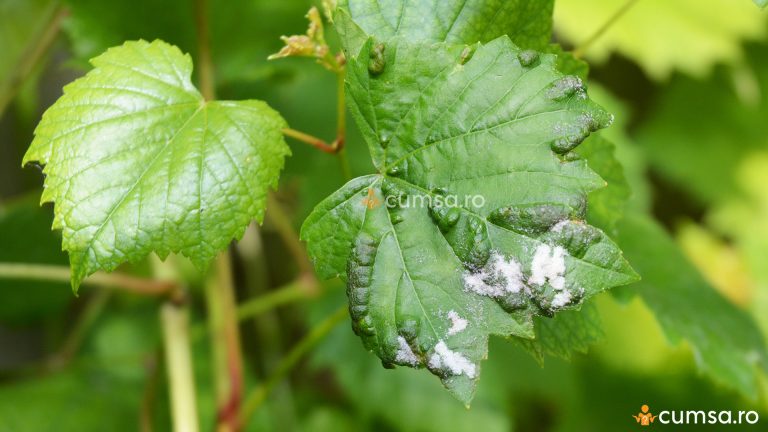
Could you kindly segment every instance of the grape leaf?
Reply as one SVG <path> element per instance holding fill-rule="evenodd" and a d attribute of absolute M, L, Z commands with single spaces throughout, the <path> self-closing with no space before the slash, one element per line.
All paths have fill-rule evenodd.
<path fill-rule="evenodd" d="M 553 0 L 542 0 L 533 2 L 524 0 L 435 0 L 414 2 L 406 0 L 365 0 L 359 1 L 341 0 L 335 21 L 337 31 L 341 34 L 345 47 L 352 56 L 356 54 L 369 36 L 375 36 L 383 40 L 398 36 L 411 41 L 462 43 L 488 42 L 506 34 L 517 46 L 528 49 L 545 50 L 550 42 L 552 31 Z"/>
<path fill-rule="evenodd" d="M 353 327 L 367 348 L 375 352 L 385 364 L 427 367 L 463 402 L 470 402 L 479 372 L 479 361 L 486 356 L 488 334 L 533 337 L 532 316 L 579 306 L 581 300 L 611 287 L 632 282 L 636 277 L 616 246 L 602 232 L 583 222 L 586 193 L 604 185 L 604 181 L 570 152 L 592 131 L 608 125 L 611 116 L 587 99 L 581 80 L 556 72 L 554 56 L 517 49 L 506 36 L 482 45 L 414 44 L 396 37 L 383 44 L 368 40 L 357 55 L 348 59 L 347 82 L 351 111 L 367 142 L 378 174 L 354 179 L 320 204 L 305 222 L 301 233 L 321 277 L 346 277 Z M 555 265 L 545 276 L 538 271 L 544 261 Z M 483 205 L 474 205 L 465 198 L 482 196 Z"/>
<path fill-rule="evenodd" d="M 260 101 L 205 101 L 191 82 L 192 63 L 190 58 L 167 43 L 138 41 L 111 49 L 92 61 L 95 68 L 84 77 L 65 87 L 64 94 L 43 116 L 23 163 L 38 161 L 45 165 L 46 180 L 42 200 L 55 202 L 54 228 L 63 229 L 63 247 L 70 255 L 73 288 L 77 288 L 83 278 L 99 269 L 112 270 L 125 261 L 135 261 L 155 250 L 163 259 L 171 252 L 182 252 L 200 269 L 233 239 L 240 236 L 252 219 L 262 220 L 268 186 L 275 186 L 285 156 L 290 153 L 280 133 L 285 124 L 277 113 Z"/>
<path fill-rule="evenodd" d="M 678 343 L 684 339 L 690 343 L 699 367 L 718 382 L 754 397 L 756 393 L 756 365 L 768 370 L 768 355 L 762 335 L 748 315 L 734 306 L 713 289 L 687 260 L 674 242 L 657 223 L 647 216 L 628 215 L 620 224 L 618 241 L 642 276 L 642 282 L 625 289 L 639 294 L 652 311 L 671 342 Z"/>
<path fill-rule="evenodd" d="M 536 337 L 532 339 L 526 339 L 518 338 L 517 341 L 542 365 L 545 355 L 557 357 L 570 360 L 575 353 L 587 353 L 589 347 L 599 341 L 604 336 L 601 326 L 600 317 L 597 308 L 593 303 L 589 302 L 584 304 L 580 311 L 564 311 L 551 319 L 544 317 L 535 317 L 535 329 Z"/>
<path fill-rule="evenodd" d="M 706 75 L 716 63 L 734 63 L 742 57 L 741 41 L 760 39 L 766 35 L 765 17 L 750 4 L 728 0 L 644 0 L 636 3 L 590 46 L 586 53 L 588 59 L 592 62 L 603 62 L 615 51 L 637 62 L 649 76 L 658 80 L 666 79 L 677 70 L 696 76 Z M 622 5 L 614 0 L 558 0 L 555 9 L 556 32 L 566 40 L 577 46 L 581 45 L 612 17 Z M 676 49 L 683 46 L 684 50 Z"/>
<path fill-rule="evenodd" d="M 358 430 L 380 430 L 382 421 L 389 427 L 383 429 L 407 432 L 441 432 L 449 430 L 455 432 L 488 431 L 509 431 L 512 427 L 508 414 L 494 403 L 497 399 L 483 397 L 482 390 L 474 402 L 471 410 L 457 409 L 455 400 L 441 388 L 440 384 L 427 375 L 411 369 L 384 370 L 362 347 L 349 343 L 348 329 L 338 325 L 311 354 L 310 368 L 317 370 L 330 369 L 357 417 L 367 420 L 366 425 L 359 425 Z M 310 306 L 310 315 L 318 317 L 317 321 L 325 317 L 343 301 L 343 293 L 334 289 L 329 295 Z"/>

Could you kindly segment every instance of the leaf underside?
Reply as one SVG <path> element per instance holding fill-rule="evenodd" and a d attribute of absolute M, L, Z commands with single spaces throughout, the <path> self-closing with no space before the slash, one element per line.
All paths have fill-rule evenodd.
<path fill-rule="evenodd" d="M 534 338 L 533 317 L 578 308 L 583 300 L 613 286 L 634 282 L 636 276 L 615 245 L 603 232 L 584 223 L 586 196 L 605 182 L 571 151 L 592 132 L 609 124 L 610 116 L 587 98 L 581 80 L 556 72 L 556 57 L 518 49 L 506 35 L 484 44 L 468 45 L 429 41 L 417 43 L 396 35 L 382 43 L 369 37 L 354 55 L 348 55 L 347 86 L 350 108 L 369 147 L 377 174 L 354 179 L 320 204 L 305 222 L 301 232 L 320 276 L 345 278 L 354 330 L 387 367 L 398 365 L 428 368 L 460 401 L 470 403 L 490 334 Z M 475 206 L 464 199 L 481 196 L 483 205 Z M 346 19 L 343 12 L 336 15 L 337 24 Z M 542 263 L 551 265 L 542 277 Z M 359 31 L 350 45 L 358 44 Z"/>
<path fill-rule="evenodd" d="M 64 94 L 45 114 L 35 132 L 35 138 L 24 159 L 24 164 L 35 161 L 43 165 L 46 178 L 42 201 L 55 203 L 54 227 L 63 230 L 63 248 L 70 253 L 73 289 L 88 275 L 98 270 L 112 271 L 122 262 L 140 260 L 154 250 L 162 259 L 172 252 L 186 255 L 201 269 L 234 238 L 240 237 L 252 219 L 262 220 L 268 187 L 275 186 L 285 157 L 290 152 L 280 133 L 285 124 L 277 113 L 260 101 L 205 101 L 191 82 L 192 64 L 190 57 L 164 42 L 135 41 L 109 50 L 91 61 L 96 69 L 64 88 Z"/>

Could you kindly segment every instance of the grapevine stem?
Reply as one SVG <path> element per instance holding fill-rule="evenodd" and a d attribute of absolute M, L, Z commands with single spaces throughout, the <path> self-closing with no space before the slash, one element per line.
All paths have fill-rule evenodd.
<path fill-rule="evenodd" d="M 216 275 L 208 282 L 206 291 L 208 303 L 209 323 L 214 359 L 214 381 L 216 389 L 219 422 L 218 431 L 237 431 L 236 414 L 239 408 L 242 396 L 243 364 L 239 328 L 236 318 L 236 303 L 234 286 L 232 282 L 231 261 L 229 252 L 223 252 L 216 260 Z"/>
<path fill-rule="evenodd" d="M 196 21 L 198 45 L 198 56 L 199 78 L 202 96 L 207 100 L 211 100 L 215 99 L 215 79 L 210 46 L 210 42 L 208 16 L 208 0 L 196 0 Z"/>
<path fill-rule="evenodd" d="M 282 133 L 287 136 L 308 144 L 326 153 L 338 155 L 341 170 L 345 180 L 352 180 L 351 171 L 346 152 L 345 146 L 346 138 L 346 116 L 345 93 L 345 68 L 342 63 L 335 71 L 337 78 L 336 110 L 337 118 L 336 138 L 331 144 L 319 138 L 297 130 L 289 128 L 283 128 Z"/>
<path fill-rule="evenodd" d="M 282 129 L 283 134 L 287 136 L 310 145 L 326 153 L 333 154 L 337 153 L 340 149 L 336 141 L 330 144 L 321 139 L 303 132 L 289 128 Z"/>
<path fill-rule="evenodd" d="M 106 273 L 98 272 L 85 279 L 81 284 L 88 286 L 97 286 L 124 290 L 135 294 L 148 295 L 167 295 L 175 296 L 181 288 L 173 282 L 144 279 L 118 273 Z M 0 263 L 0 278 L 11 279 L 46 281 L 68 283 L 70 279 L 70 268 L 62 266 L 13 263 Z"/>
<path fill-rule="evenodd" d="M 236 317 L 239 322 L 254 318 L 280 306 L 312 298 L 319 294 L 318 284 L 314 276 L 301 275 L 295 280 L 289 283 L 267 293 L 254 297 L 239 304 L 236 310 Z M 206 329 L 204 326 L 194 325 L 191 331 L 193 341 L 197 340 L 206 334 Z"/>
<path fill-rule="evenodd" d="M 237 318 L 241 321 L 260 315 L 281 305 L 287 304 L 307 299 L 317 295 L 317 283 L 314 277 L 301 276 L 294 281 L 280 288 L 263 295 L 254 298 L 240 304 L 237 310 Z"/>
<path fill-rule="evenodd" d="M 161 308 L 161 322 L 163 327 L 166 367 L 169 381 L 172 415 L 175 432 L 198 432 L 198 425 L 196 403 L 196 397 L 190 347 L 188 327 L 188 311 L 186 306 L 168 302 Z"/>
<path fill-rule="evenodd" d="M 583 57 L 587 50 L 601 37 L 625 14 L 639 1 L 637 0 L 627 0 L 617 11 L 608 18 L 604 24 L 600 27 L 578 47 L 572 53 L 574 57 L 578 59 Z"/>
<path fill-rule="evenodd" d="M 346 153 L 346 149 L 344 145 L 346 138 L 346 116 L 345 93 L 345 78 L 346 68 L 341 67 L 337 74 L 337 135 L 336 142 L 340 143 L 338 152 L 337 152 L 342 173 L 346 181 L 352 180 L 351 168 Z"/>
<path fill-rule="evenodd" d="M 159 352 L 148 356 L 145 362 L 146 378 L 146 382 L 144 392 L 142 398 L 139 416 L 140 432 L 152 432 L 153 428 L 153 409 L 156 403 L 156 399 L 159 381 L 159 370 L 158 366 L 159 360 Z"/>
<path fill-rule="evenodd" d="M 239 415 L 240 426 L 245 426 L 252 415 L 257 411 L 273 388 L 295 367 L 302 357 L 325 337 L 329 334 L 331 330 L 347 316 L 347 306 L 344 305 L 318 325 L 311 330 L 280 362 L 271 375 L 267 377 L 263 383 L 251 391 L 243 405 Z"/>
<path fill-rule="evenodd" d="M 229 252 L 225 251 L 216 259 L 216 278 L 208 282 L 206 291 L 209 309 L 209 321 L 211 329 L 215 371 L 214 370 L 218 411 L 218 421 L 217 430 L 232 432 L 237 431 L 236 415 L 239 409 L 242 391 L 243 373 L 242 351 L 238 324 L 236 320 L 236 297 L 231 268 L 232 262 Z M 209 13 L 208 0 L 196 0 L 196 27 L 197 25 L 199 75 L 201 92 L 206 100 L 212 100 L 216 98 L 215 83 L 215 73 L 212 60 L 208 17 Z"/>

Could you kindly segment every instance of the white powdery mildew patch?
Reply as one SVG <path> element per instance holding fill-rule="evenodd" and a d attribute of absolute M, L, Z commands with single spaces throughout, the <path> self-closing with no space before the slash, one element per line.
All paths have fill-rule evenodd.
<path fill-rule="evenodd" d="M 567 306 L 571 302 L 572 296 L 570 292 L 566 290 L 564 290 L 557 293 L 553 298 L 551 305 L 554 308 L 561 308 Z"/>
<path fill-rule="evenodd" d="M 451 322 L 451 326 L 448 331 L 448 335 L 453 335 L 458 333 L 462 331 L 466 328 L 468 324 L 467 320 L 459 316 L 457 312 L 453 310 L 450 310 L 447 315 Z"/>
<path fill-rule="evenodd" d="M 548 282 L 555 290 L 562 290 L 565 286 L 565 281 L 564 274 L 566 269 L 564 256 L 567 254 L 564 248 L 557 246 L 553 247 L 546 244 L 541 244 L 536 249 L 531 266 L 531 276 L 529 279 L 529 283 L 540 286 Z"/>
<path fill-rule="evenodd" d="M 469 378 L 475 378 L 476 374 L 476 366 L 460 353 L 450 350 L 442 339 L 440 340 L 434 348 L 435 352 L 430 358 L 429 363 L 430 368 L 435 369 L 439 369 L 444 368 L 449 370 L 453 375 L 465 375 Z"/>
<path fill-rule="evenodd" d="M 398 336 L 398 348 L 395 359 L 397 363 L 412 365 L 410 366 L 415 366 L 419 364 L 419 359 L 413 352 L 406 340 L 403 336 Z"/>
<path fill-rule="evenodd" d="M 520 264 L 512 258 L 507 259 L 498 252 L 493 252 L 490 257 L 485 267 L 477 273 L 465 273 L 463 277 L 465 287 L 476 294 L 487 296 L 496 297 L 504 295 L 508 293 L 517 293 L 524 287 L 522 270 Z M 487 283 L 487 279 L 497 282 L 492 284 Z"/>
<path fill-rule="evenodd" d="M 554 225 L 552 227 L 550 230 L 551 232 L 560 233 L 564 227 L 571 223 L 571 221 L 567 219 L 565 219 L 558 222 Z"/>

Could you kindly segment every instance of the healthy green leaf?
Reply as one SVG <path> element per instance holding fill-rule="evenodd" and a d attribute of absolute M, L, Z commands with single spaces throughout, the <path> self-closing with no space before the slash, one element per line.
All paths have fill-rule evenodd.
<path fill-rule="evenodd" d="M 368 40 L 357 55 L 348 59 L 348 90 L 351 110 L 367 142 L 378 174 L 355 179 L 321 203 L 305 222 L 301 234 L 322 277 L 345 276 L 354 329 L 385 364 L 427 367 L 462 401 L 469 403 L 479 371 L 479 361 L 486 356 L 488 334 L 533 337 L 532 316 L 580 306 L 581 300 L 609 288 L 634 281 L 636 276 L 607 235 L 583 222 L 586 193 L 605 185 L 602 179 L 571 152 L 589 133 L 609 124 L 611 116 L 587 99 L 581 80 L 556 72 L 554 56 L 517 49 L 506 36 L 483 45 L 413 44 L 397 37 L 381 45 Z"/>
<path fill-rule="evenodd" d="M 504 35 L 508 36 L 517 46 L 528 49 L 544 50 L 550 42 L 552 31 L 553 0 L 528 1 L 524 0 L 435 0 L 424 1 L 391 0 L 340 0 L 336 19 L 336 26 L 349 53 L 356 55 L 369 36 L 384 40 L 397 36 L 409 41 L 444 42 L 459 44 L 485 43 Z"/>
<path fill-rule="evenodd" d="M 55 202 L 54 228 L 63 229 L 63 248 L 69 251 L 74 289 L 88 275 L 100 269 L 109 271 L 126 261 L 135 261 L 155 250 L 163 259 L 171 252 L 181 252 L 201 269 L 234 238 L 239 237 L 252 219 L 262 220 L 268 187 L 275 186 L 285 156 L 290 153 L 280 133 L 285 124 L 279 115 L 261 101 L 205 101 L 190 81 L 192 60 L 174 47 L 159 41 L 151 42 L 137 41 L 112 49 L 92 61 L 96 68 L 84 77 L 65 87 L 64 94 L 44 115 L 23 163 L 38 161 L 45 165 L 46 180 L 42 200 Z"/>
<path fill-rule="evenodd" d="M 760 39 L 766 35 L 765 16 L 748 3 L 729 0 L 643 0 L 637 2 L 623 15 L 610 24 L 610 28 L 588 48 L 586 55 L 591 62 L 605 62 L 614 51 L 635 61 L 651 77 L 658 80 L 666 79 L 676 70 L 695 76 L 705 76 L 716 63 L 736 63 L 742 56 L 742 41 Z M 625 2 L 613 0 L 558 0 L 555 9 L 556 33 L 576 46 L 580 46 L 608 21 Z"/>
<path fill-rule="evenodd" d="M 619 243 L 642 276 L 641 282 L 626 289 L 639 294 L 654 314 L 671 342 L 676 343 L 686 340 L 692 347 L 699 367 L 715 380 L 751 396 L 756 394 L 756 371 L 755 367 L 759 365 L 768 370 L 768 357 L 762 335 L 748 315 L 730 303 L 708 284 L 698 272 L 685 258 L 676 245 L 656 222 L 646 216 L 628 215 L 620 225 Z"/>

